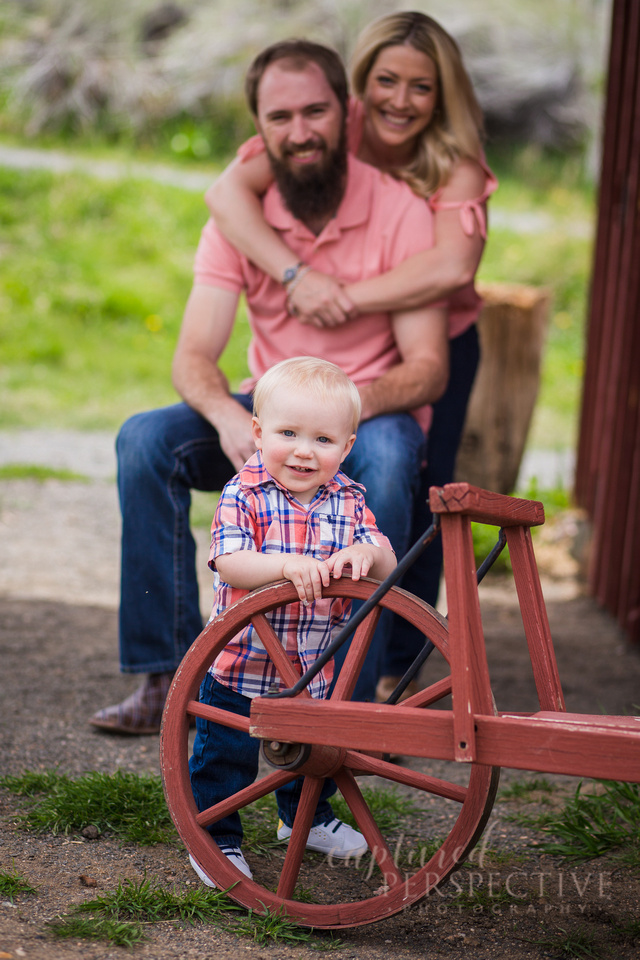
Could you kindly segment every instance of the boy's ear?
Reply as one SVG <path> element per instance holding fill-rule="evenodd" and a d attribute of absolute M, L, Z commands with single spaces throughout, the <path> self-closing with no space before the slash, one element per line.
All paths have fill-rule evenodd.
<path fill-rule="evenodd" d="M 253 439 L 257 449 L 260 450 L 262 449 L 262 430 L 259 419 L 255 416 L 253 416 L 252 421 L 252 431 Z"/>
<path fill-rule="evenodd" d="M 344 449 L 343 454 L 340 461 L 342 463 L 346 458 L 350 452 L 356 439 L 356 435 L 357 434 L 353 433 L 346 442 Z"/>

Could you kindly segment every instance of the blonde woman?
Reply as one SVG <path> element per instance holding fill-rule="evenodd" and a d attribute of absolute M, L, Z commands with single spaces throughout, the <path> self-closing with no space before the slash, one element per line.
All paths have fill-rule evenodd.
<path fill-rule="evenodd" d="M 428 486 L 451 481 L 467 405 L 479 358 L 476 322 L 481 303 L 472 284 L 486 241 L 486 202 L 498 184 L 484 160 L 482 114 L 456 42 L 435 20 L 419 12 L 399 12 L 379 18 L 364 29 L 356 44 L 351 65 L 352 94 L 348 122 L 349 149 L 360 158 L 410 185 L 430 206 L 434 215 L 436 245 L 410 258 L 386 274 L 347 285 L 319 272 L 305 269 L 263 218 L 260 198 L 273 179 L 260 137 L 255 137 L 242 147 L 237 158 L 207 192 L 207 202 L 217 225 L 237 249 L 288 288 L 290 307 L 301 323 L 330 326 L 342 324 L 356 313 L 410 308 L 445 298 L 449 299 L 450 379 L 447 392 L 435 406 L 429 437 L 428 465 L 423 473 L 423 488 L 416 502 L 413 533 L 416 540 L 431 519 L 425 504 Z M 378 694 L 384 699 L 411 663 L 424 641 L 403 623 L 397 624 Z M 442 558 L 438 540 L 406 576 L 403 584 L 431 604 L 436 603 Z"/>

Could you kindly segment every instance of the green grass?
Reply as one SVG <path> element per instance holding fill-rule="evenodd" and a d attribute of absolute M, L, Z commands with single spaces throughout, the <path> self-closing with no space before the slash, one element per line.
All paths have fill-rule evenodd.
<path fill-rule="evenodd" d="M 586 312 L 592 256 L 592 238 L 588 235 L 575 235 L 574 227 L 592 224 L 595 219 L 595 187 L 584 179 L 582 158 L 578 155 L 566 157 L 545 153 L 532 145 L 522 149 L 511 149 L 488 157 L 500 181 L 500 188 L 489 203 L 490 233 L 478 277 L 486 282 L 513 282 L 550 288 L 553 298 L 539 394 L 528 443 L 532 447 L 560 449 L 575 445 L 583 368 Z M 519 216 L 526 213 L 547 215 L 552 225 L 542 233 L 530 233 L 518 228 Z M 491 225 L 491 209 L 509 214 L 515 225 L 510 229 Z"/>
<path fill-rule="evenodd" d="M 640 785 L 615 781 L 597 781 L 590 793 L 584 793 L 584 784 L 580 781 L 575 793 L 560 815 L 546 822 L 543 831 L 551 837 L 542 847 L 547 853 L 576 861 L 587 860 L 607 854 L 612 855 L 630 867 L 640 868 Z"/>
<path fill-rule="evenodd" d="M 528 780 L 518 780 L 514 781 L 506 787 L 500 790 L 498 796 L 498 800 L 504 801 L 513 800 L 518 800 L 529 802 L 533 799 L 538 799 L 536 795 L 553 793 L 554 787 L 545 777 Z"/>
<path fill-rule="evenodd" d="M 79 482 L 86 483 L 90 482 L 89 477 L 66 469 L 59 469 L 33 464 L 12 463 L 0 466 L 0 480 L 33 480 L 40 482 L 52 479 L 68 482 Z"/>
<path fill-rule="evenodd" d="M 190 522 L 192 527 L 202 528 L 209 531 L 211 527 L 212 522 L 219 498 L 219 493 L 211 493 L 193 490 L 190 512 Z"/>
<path fill-rule="evenodd" d="M 578 958 L 578 960 L 600 960 L 610 953 L 604 953 L 596 938 L 589 929 L 581 929 L 569 931 L 563 928 L 559 928 L 546 936 L 536 939 L 529 939 L 525 941 L 554 952 L 545 955 L 551 957 L 556 957 L 560 960 L 564 958 Z"/>
<path fill-rule="evenodd" d="M 150 845 L 174 841 L 176 836 L 165 802 L 160 778 L 156 776 L 145 776 L 120 771 L 112 775 L 94 772 L 75 779 L 54 772 L 36 773 L 0 777 L 0 785 L 11 792 L 26 798 L 26 808 L 19 820 L 26 829 L 65 835 L 81 833 L 84 827 L 95 826 L 99 832 L 131 842 Z"/>
<path fill-rule="evenodd" d="M 162 922 L 205 923 L 261 944 L 280 943 L 292 945 L 317 943 L 312 933 L 297 926 L 288 919 L 283 911 L 259 913 L 251 910 L 247 911 L 229 899 L 225 892 L 199 887 L 180 893 L 146 880 L 138 882 L 127 880 L 120 882 L 116 890 L 97 897 L 91 901 L 76 905 L 67 913 L 50 922 L 50 930 L 59 939 L 86 939 L 112 942 L 116 945 L 129 948 L 149 939 L 146 926 Z"/>
<path fill-rule="evenodd" d="M 176 400 L 170 381 L 171 359 L 192 276 L 193 254 L 207 213 L 201 195 L 169 186 L 126 179 L 107 183 L 79 173 L 61 175 L 0 169 L 0 230 L 4 239 L 0 265 L 0 351 L 4 360 L 0 373 L 0 427 L 60 426 L 114 429 L 131 413 Z M 493 225 L 479 275 L 481 280 L 541 284 L 553 289 L 554 301 L 539 403 L 531 439 L 532 445 L 564 447 L 574 442 L 582 364 L 584 320 L 591 245 L 588 239 L 569 236 L 564 225 L 591 218 L 594 192 L 576 176 L 575 162 L 522 151 L 492 159 L 502 184 L 491 204 L 511 217 L 530 210 L 546 212 L 558 226 L 541 235 Z M 244 308 L 221 365 L 235 387 L 246 373 L 247 322 Z M 162 153 L 150 153 L 149 159 L 162 159 Z"/>
<path fill-rule="evenodd" d="M 28 772 L 21 775 L 0 777 L 0 787 L 25 798 L 26 808 L 19 820 L 26 829 L 65 835 L 81 832 L 86 826 L 95 826 L 99 831 L 121 839 L 142 844 L 153 844 L 172 841 L 176 838 L 165 802 L 160 777 L 153 775 L 141 775 L 119 771 L 114 774 L 92 772 L 75 779 L 53 771 L 41 772 Z M 271 848 L 282 845 L 276 839 L 277 813 L 275 795 L 269 794 L 242 811 L 246 848 L 258 854 L 267 854 Z M 394 788 L 364 787 L 362 793 L 382 832 L 389 835 L 395 833 L 407 818 L 419 812 L 417 807 Z M 351 812 L 339 794 L 331 801 L 337 817 L 355 826 Z"/>
<path fill-rule="evenodd" d="M 0 896 L 13 903 L 15 897 L 21 894 L 34 894 L 38 891 L 24 878 L 14 869 L 11 871 L 0 871 Z"/>
<path fill-rule="evenodd" d="M 616 781 L 592 781 L 590 793 L 584 791 L 584 782 L 580 781 L 573 796 L 559 813 L 546 812 L 538 815 L 532 815 L 525 812 L 517 812 L 504 818 L 540 830 L 547 838 L 536 846 L 546 853 L 571 861 L 585 861 L 606 855 L 635 870 L 640 869 L 640 785 Z M 503 791 L 500 796 L 501 800 L 514 798 Z"/>
<path fill-rule="evenodd" d="M 113 428 L 134 411 L 177 401 L 170 379 L 170 365 L 184 306 L 191 286 L 193 257 L 206 212 L 201 195 L 149 182 L 102 182 L 78 173 L 61 175 L 0 169 L 0 230 L 3 236 L 3 255 L 0 270 L 0 311 L 4 318 L 0 331 L 1 427 L 66 426 L 85 428 Z M 245 375 L 248 328 L 243 313 L 222 365 L 233 386 Z"/>

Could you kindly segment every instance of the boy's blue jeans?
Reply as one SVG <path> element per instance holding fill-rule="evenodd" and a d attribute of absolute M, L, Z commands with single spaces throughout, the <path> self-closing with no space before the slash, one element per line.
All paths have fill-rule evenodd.
<path fill-rule="evenodd" d="M 184 403 L 134 416 L 124 424 L 117 439 L 118 485 L 123 523 L 122 536 L 120 630 L 121 669 L 125 672 L 168 672 L 174 670 L 203 627 L 199 604 L 194 540 L 189 527 L 190 490 L 219 491 L 235 472 L 221 449 L 217 433 L 207 421 Z M 419 485 L 420 467 L 424 454 L 424 435 L 410 413 L 383 415 L 361 424 L 354 448 L 342 466 L 347 474 L 366 487 L 366 501 L 398 555 L 402 556 L 409 544 L 413 500 Z M 384 641 L 378 631 L 355 697 L 372 700 L 384 652 Z M 237 394 L 236 399 L 250 411 L 251 397 Z"/>
<path fill-rule="evenodd" d="M 255 782 L 258 771 L 260 741 L 241 731 L 197 718 L 193 753 L 189 763 L 192 790 L 199 811 L 205 810 Z M 217 682 L 208 672 L 201 686 L 200 701 L 243 716 L 249 717 L 251 700 Z M 293 825 L 302 787 L 302 779 L 296 779 L 276 791 L 279 816 L 288 827 Z M 219 845 L 240 846 L 243 835 L 240 816 L 237 812 L 211 825 L 208 830 Z M 313 824 L 325 823 L 333 819 L 333 811 L 328 799 L 337 789 L 333 780 L 327 779 L 324 783 Z"/>

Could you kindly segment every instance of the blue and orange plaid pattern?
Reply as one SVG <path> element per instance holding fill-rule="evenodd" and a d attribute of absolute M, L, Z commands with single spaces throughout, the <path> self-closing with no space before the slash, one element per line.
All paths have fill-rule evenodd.
<path fill-rule="evenodd" d="M 366 543 L 391 549 L 389 541 L 375 526 L 375 518 L 364 502 L 363 488 L 339 471 L 329 483 L 320 488 L 307 508 L 268 474 L 258 451 L 224 488 L 214 517 L 209 564 L 214 571 L 214 601 L 211 620 L 249 592 L 224 583 L 215 568 L 215 557 L 244 549 L 266 553 L 300 553 L 324 560 L 337 551 L 354 543 Z M 268 613 L 267 617 L 293 664 L 302 672 L 306 671 L 330 642 L 333 633 L 349 616 L 351 601 L 343 599 L 321 599 L 306 606 L 297 602 Z M 236 636 L 218 656 L 210 671 L 219 682 L 250 698 L 265 694 L 279 679 L 254 628 L 250 624 Z M 333 667 L 331 662 L 314 679 L 308 688 L 313 697 L 325 697 L 332 679 Z"/>

